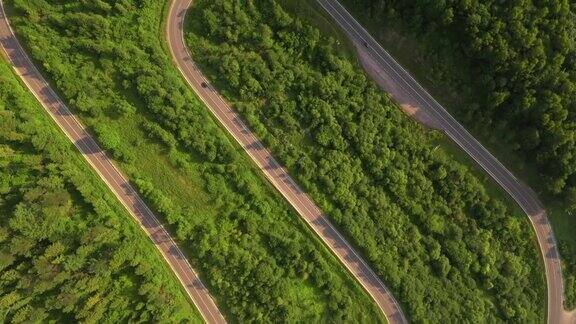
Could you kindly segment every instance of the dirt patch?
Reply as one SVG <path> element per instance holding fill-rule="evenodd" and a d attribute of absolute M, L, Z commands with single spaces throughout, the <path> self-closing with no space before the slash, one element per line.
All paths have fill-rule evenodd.
<path fill-rule="evenodd" d="M 566 311 L 563 318 L 562 319 L 562 324 L 576 324 L 576 309 L 575 309 L 571 311 Z"/>
<path fill-rule="evenodd" d="M 356 44 L 356 47 L 360 61 L 366 72 L 375 80 L 378 85 L 390 95 L 392 99 L 398 103 L 400 107 L 406 114 L 425 126 L 436 129 L 440 129 L 438 123 L 424 110 L 420 107 L 416 100 L 415 100 L 402 89 L 392 79 L 385 71 L 381 69 L 371 56 L 367 53 L 363 47 Z"/>

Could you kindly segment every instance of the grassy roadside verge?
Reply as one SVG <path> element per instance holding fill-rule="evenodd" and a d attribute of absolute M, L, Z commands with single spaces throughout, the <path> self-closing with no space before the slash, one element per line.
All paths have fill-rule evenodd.
<path fill-rule="evenodd" d="M 217 125 L 207 110 L 186 86 L 165 50 L 163 20 L 167 3 L 163 1 L 150 1 L 138 8 L 130 1 L 111 7 L 88 4 L 38 4 L 34 6 L 16 0 L 17 7 L 12 16 L 13 25 L 28 45 L 30 53 L 43 67 L 70 106 L 93 131 L 102 145 L 113 154 L 117 161 L 169 227 L 231 322 L 252 320 L 263 321 L 277 320 L 314 322 L 347 320 L 362 322 L 382 322 L 383 318 L 369 297 L 261 176 L 238 146 Z M 101 24 L 100 29 L 82 29 L 85 23 Z M 42 10 L 45 19 L 35 20 L 37 10 Z"/>
<path fill-rule="evenodd" d="M 452 114 L 462 121 L 466 110 L 461 107 L 474 99 L 475 92 L 471 90 L 472 81 L 470 77 L 474 74 L 468 72 L 463 59 L 439 49 L 444 39 L 420 39 L 411 32 L 401 21 L 394 19 L 368 17 L 363 11 L 350 5 L 344 0 L 343 2 L 352 13 L 391 54 Z M 488 133 L 482 129 L 482 125 L 466 123 L 468 130 L 477 138 L 508 168 L 537 192 L 545 205 L 557 239 L 559 243 L 563 260 L 563 271 L 565 279 L 566 307 L 570 309 L 576 307 L 576 237 L 573 233 L 576 229 L 576 217 L 568 214 L 567 208 L 564 203 L 545 194 L 544 184 L 535 166 L 527 161 L 500 135 Z M 502 190 L 498 188 L 500 195 L 507 198 L 511 205 L 515 205 Z M 473 168 L 478 168 L 472 160 L 467 164 Z M 452 86 L 459 83 L 459 88 Z"/>
<path fill-rule="evenodd" d="M 184 321 L 202 324 L 201 317 L 181 287 L 177 279 L 147 237 L 36 100 L 20 81 L 2 57 L 0 63 L 0 104 L 3 126 L 0 145 L 3 149 L 0 160 L 5 172 L 11 172 L 2 176 L 3 189 L 0 194 L 0 210 L 4 216 L 0 224 L 3 234 L 9 228 L 10 236 L 2 238 L 2 282 L 0 289 L 3 321 L 35 321 L 51 320 L 62 321 L 98 320 L 125 321 Z M 34 226 L 42 227 L 40 235 L 16 225 L 23 209 L 37 205 L 43 209 L 35 212 Z M 10 257 L 16 247 L 16 240 L 29 242 L 27 253 L 14 258 Z M 33 187 L 62 182 L 42 196 L 41 189 Z M 44 261 L 53 257 L 51 273 L 43 273 Z M 94 286 L 87 289 L 87 274 Z M 41 202 L 35 202 L 32 197 L 41 197 Z M 48 211 L 55 208 L 57 212 L 53 215 Z M 56 200 L 48 192 L 59 195 Z M 36 289 L 26 288 L 31 283 Z M 71 207 L 67 213 L 65 205 Z"/>

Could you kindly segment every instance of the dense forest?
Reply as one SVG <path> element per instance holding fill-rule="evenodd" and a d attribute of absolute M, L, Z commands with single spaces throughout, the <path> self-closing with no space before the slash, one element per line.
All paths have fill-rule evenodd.
<path fill-rule="evenodd" d="M 545 293 L 540 257 L 530 225 L 523 214 L 509 209 L 504 202 L 488 195 L 484 186 L 464 165 L 456 162 L 441 148 L 436 147 L 430 138 L 440 134 L 427 132 L 413 122 L 349 60 L 337 52 L 337 41 L 323 35 L 307 21 L 288 12 L 275 0 L 258 1 L 240 0 L 198 0 L 188 14 L 187 44 L 212 81 L 243 115 L 251 126 L 334 221 L 363 252 L 373 267 L 390 287 L 412 322 L 471 322 L 475 323 L 516 322 L 543 322 Z"/>
<path fill-rule="evenodd" d="M 490 146 L 544 198 L 549 215 L 554 225 L 564 263 L 563 267 L 566 283 L 567 307 L 576 307 L 576 239 L 573 234 L 576 229 L 576 90 L 575 4 L 566 0 L 540 1 L 500 1 L 486 0 L 464 1 L 440 1 L 344 0 L 350 9 L 394 52 L 443 101 L 452 112 Z"/>
<path fill-rule="evenodd" d="M 181 290 L 177 279 L 163 262 L 162 258 L 128 214 L 84 161 L 72 144 L 56 127 L 31 94 L 21 86 L 5 61 L 0 61 L 0 215 L 0 322 L 10 323 L 33 322 L 157 322 L 161 321 L 201 323 L 200 316 Z"/>
<path fill-rule="evenodd" d="M 230 140 L 187 86 L 167 54 L 162 21 L 168 2 L 163 0 L 79 1 L 40 1 L 8 0 L 11 21 L 20 38 L 70 106 L 94 133 L 101 145 L 111 153 L 160 217 L 165 220 L 229 320 L 236 322 L 382 322 L 383 318 L 369 297 L 256 170 L 238 146 Z"/>
<path fill-rule="evenodd" d="M 441 54 L 462 62 L 475 77 L 471 82 L 456 86 L 466 101 L 456 111 L 464 121 L 477 129 L 490 133 L 507 142 L 527 159 L 537 165 L 544 178 L 542 184 L 549 193 L 566 199 L 576 211 L 576 99 L 576 20 L 569 0 L 536 1 L 460 0 L 445 1 L 441 0 L 408 1 L 394 0 L 347 0 L 349 4 L 357 9 L 363 8 L 367 15 L 378 18 L 382 21 L 394 17 L 401 17 L 415 33 L 430 39 L 441 40 L 436 46 Z"/>

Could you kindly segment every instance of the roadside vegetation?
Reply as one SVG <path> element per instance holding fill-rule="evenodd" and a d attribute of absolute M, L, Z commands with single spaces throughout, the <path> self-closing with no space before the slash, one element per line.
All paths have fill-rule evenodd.
<path fill-rule="evenodd" d="M 476 76 L 458 87 L 467 103 L 458 112 L 468 122 L 474 121 L 475 128 L 508 136 L 498 137 L 538 166 L 538 171 L 545 176 L 542 186 L 551 194 L 564 196 L 576 209 L 576 132 L 576 45 L 573 37 L 576 30 L 576 21 L 568 0 L 558 0 L 543 2 L 504 2 L 493 0 L 463 1 L 427 1 L 417 2 L 370 0 L 349 0 L 350 5 L 365 9 L 367 15 L 382 17 L 405 17 L 405 22 L 413 32 L 421 36 L 430 35 L 430 39 L 442 39 L 442 50 L 436 52 L 437 56 L 456 57 L 466 70 Z M 438 71 L 459 75 L 463 71 Z M 424 46 L 433 46 L 431 42 L 426 42 Z M 439 49 L 439 43 L 434 49 Z"/>
<path fill-rule="evenodd" d="M 353 62 L 336 50 L 338 41 L 328 37 L 303 19 L 287 12 L 276 0 L 260 1 L 228 0 L 197 0 L 188 14 L 187 44 L 212 81 L 243 115 L 251 127 L 352 241 L 361 250 L 377 272 L 392 289 L 409 318 L 415 322 L 543 322 L 545 313 L 543 268 L 532 229 L 523 213 L 507 208 L 504 202 L 487 194 L 485 187 L 467 168 L 433 143 L 442 135 L 434 132 L 427 132 L 410 119 L 377 88 Z"/>
<path fill-rule="evenodd" d="M 156 322 L 160 321 L 201 323 L 201 317 L 181 289 L 179 282 L 148 239 L 64 135 L 57 128 L 33 97 L 18 81 L 4 60 L 0 60 L 0 215 L 0 322 L 11 323 L 34 322 Z"/>
<path fill-rule="evenodd" d="M 367 0 L 344 0 L 348 7 L 397 58 L 454 114 L 486 144 L 504 162 L 535 189 L 543 199 L 560 245 L 562 258 L 568 309 L 576 305 L 576 178 L 576 56 L 574 4 L 561 0 L 545 2 L 502 2 L 489 0 L 471 1 L 430 1 L 418 2 Z"/>
<path fill-rule="evenodd" d="M 370 298 L 257 171 L 239 146 L 226 135 L 184 82 L 163 46 L 165 42 L 163 20 L 168 2 L 160 0 L 135 1 L 37 1 L 9 0 L 11 22 L 21 39 L 70 106 L 96 135 L 100 144 L 113 155 L 153 208 L 165 220 L 229 320 L 233 322 L 384 322 L 383 318 Z"/>

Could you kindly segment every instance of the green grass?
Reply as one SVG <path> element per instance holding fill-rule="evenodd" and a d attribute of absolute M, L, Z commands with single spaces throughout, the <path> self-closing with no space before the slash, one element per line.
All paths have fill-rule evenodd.
<path fill-rule="evenodd" d="M 202 180 L 202 162 L 194 162 L 194 158 L 188 159 L 188 164 L 185 169 L 179 168 L 170 156 L 178 156 L 185 159 L 189 158 L 189 154 L 179 151 L 168 152 L 167 147 L 143 131 L 141 125 L 147 120 L 143 111 L 142 115 L 138 114 L 116 119 L 91 118 L 87 117 L 83 119 L 87 125 L 97 125 L 101 123 L 105 123 L 122 137 L 123 141 L 118 151 L 132 156 L 130 163 L 120 161 L 116 162 L 122 170 L 135 177 L 145 176 L 147 180 L 154 184 L 156 189 L 178 206 L 185 206 L 191 213 L 188 217 L 204 219 L 208 221 L 218 218 L 220 213 L 224 213 L 214 203 L 214 198 L 204 190 L 205 184 Z M 316 249 L 321 252 L 323 257 L 327 259 L 330 271 L 346 282 L 347 289 L 351 289 L 356 304 L 350 314 L 351 318 L 361 319 L 368 322 L 383 321 L 382 314 L 374 307 L 373 302 L 356 282 L 349 279 L 349 275 L 340 263 L 317 237 L 310 232 L 310 236 Z M 299 308 L 305 309 L 308 314 L 322 314 L 328 311 L 324 304 L 326 300 L 317 297 L 323 292 L 308 282 L 300 280 L 290 280 L 286 296 L 297 302 Z M 255 164 L 244 155 L 244 151 L 227 132 L 228 141 L 235 146 L 235 150 L 243 156 L 239 163 L 251 166 L 254 174 L 251 178 L 252 182 L 259 185 L 263 195 L 269 195 L 278 196 L 272 185 L 255 176 L 260 173 Z M 194 262 L 194 247 L 188 243 L 175 237 L 176 241 L 186 254 L 196 269 L 199 265 Z M 305 232 L 310 231 L 302 219 L 292 212 L 292 219 L 286 221 L 299 230 Z M 173 234 L 177 232 L 177 227 L 164 222 Z M 225 302 L 219 305 L 226 314 L 230 315 Z M 210 286 L 209 279 L 200 273 L 202 280 Z M 285 209 L 291 209 L 287 204 L 283 204 Z M 127 92 L 124 96 L 131 96 Z M 235 321 L 232 316 L 229 320 Z M 214 123 L 218 121 L 213 117 Z M 200 100 L 194 96 L 194 100 Z M 210 290 L 216 290 L 212 286 Z"/>
<path fill-rule="evenodd" d="M 146 283 L 160 286 L 172 299 L 168 301 L 171 307 L 161 306 L 174 312 L 168 317 L 164 317 L 166 321 L 202 323 L 203 320 L 179 282 L 177 278 L 147 236 L 132 217 L 125 209 L 57 125 L 14 73 L 3 57 L 0 61 L 0 72 L 5 86 L 11 88 L 14 94 L 23 105 L 10 104 L 7 109 L 23 117 L 22 129 L 34 129 L 31 140 L 40 143 L 46 138 L 50 138 L 49 142 L 37 151 L 48 161 L 59 164 L 64 171 L 68 181 L 75 187 L 71 190 L 75 206 L 80 212 L 75 217 L 82 215 L 99 217 L 95 219 L 75 219 L 71 222 L 84 223 L 91 226 L 97 225 L 110 226 L 121 230 L 121 236 L 114 243 L 118 246 L 134 246 L 133 257 L 150 271 L 136 275 L 130 267 L 125 267 L 123 274 L 139 285 L 134 285 L 132 290 L 127 290 L 122 293 L 123 297 L 131 299 L 134 304 L 141 298 L 138 291 L 142 284 Z M 41 305 L 45 301 L 47 305 L 53 302 L 48 294 L 44 300 L 34 300 Z M 135 311 L 134 309 L 109 310 L 114 313 L 120 312 Z M 74 321 L 74 314 L 66 314 L 67 320 Z M 22 152 L 31 150 L 27 147 L 21 147 Z M 144 275 L 144 281 L 138 277 Z M 71 239 L 76 234 L 70 233 Z M 57 312 L 51 312 L 55 317 Z M 19 188 L 10 188 L 15 191 Z M 89 243 L 83 247 L 88 248 Z"/>
<path fill-rule="evenodd" d="M 84 119 L 89 126 L 104 122 L 121 135 L 123 139 L 122 147 L 118 150 L 133 155 L 132 163 L 118 162 L 119 166 L 128 173 L 137 177 L 144 175 L 148 181 L 154 184 L 156 189 L 171 200 L 175 205 L 184 206 L 190 211 L 189 218 L 200 218 L 210 222 L 218 218 L 221 213 L 226 212 L 214 204 L 214 198 L 203 189 L 205 185 L 201 179 L 202 163 L 191 162 L 185 170 L 178 168 L 168 156 L 166 148 L 155 140 L 144 134 L 140 126 L 145 119 L 137 115 L 115 120 L 109 120 L 86 118 Z M 369 322 L 378 321 L 383 321 L 382 315 L 375 307 L 373 302 L 358 284 L 352 280 L 346 270 L 318 238 L 308 229 L 306 224 L 292 211 L 291 218 L 283 221 L 296 229 L 307 234 L 309 239 L 327 262 L 327 268 L 343 282 L 352 295 L 355 306 L 351 309 L 350 317 Z M 285 295 L 298 302 L 297 307 L 303 309 L 309 314 L 322 314 L 328 311 L 325 306 L 326 300 L 319 297 L 323 292 L 307 281 L 291 279 L 287 285 L 289 288 Z M 256 176 L 260 172 L 248 157 L 244 156 L 238 163 L 250 165 L 253 173 L 250 179 L 253 183 L 258 185 L 263 195 L 270 195 L 280 199 L 274 188 L 267 182 Z M 201 265 L 194 261 L 195 248 L 188 243 L 179 239 L 175 239 L 188 256 L 194 267 L 201 269 Z M 215 287 L 210 287 L 210 280 L 200 272 L 201 278 L 218 297 L 220 294 Z M 220 305 L 225 313 L 230 314 L 225 299 Z M 178 231 L 177 226 L 166 225 L 174 234 Z M 243 149 L 235 144 L 235 148 L 239 153 L 244 154 Z M 183 152 L 171 153 L 186 156 Z M 284 203 L 283 208 L 292 209 Z M 232 316 L 230 320 L 235 321 Z"/>

